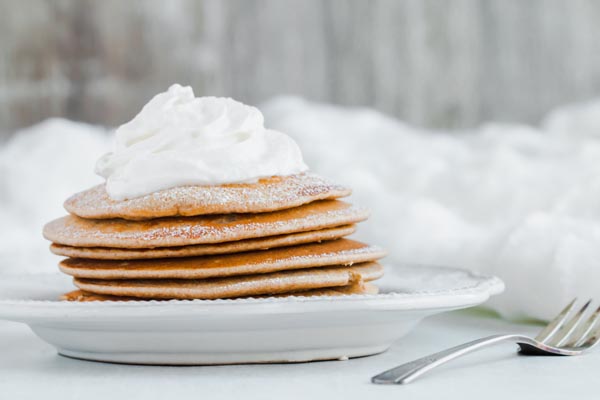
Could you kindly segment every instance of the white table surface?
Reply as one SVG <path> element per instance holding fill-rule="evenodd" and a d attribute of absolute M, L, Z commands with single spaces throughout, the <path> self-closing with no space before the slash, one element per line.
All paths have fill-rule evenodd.
<path fill-rule="evenodd" d="M 512 324 L 479 311 L 463 311 L 432 317 L 422 322 L 415 331 L 400 341 L 385 354 L 353 360 L 280 365 L 255 365 L 192 367 L 166 367 L 132 366 L 82 361 L 58 356 L 52 347 L 38 339 L 25 325 L 0 321 L 0 399 L 70 399 L 101 400 L 126 398 L 217 399 L 237 398 L 250 399 L 300 399 L 339 398 L 347 400 L 356 399 L 515 399 L 599 399 L 600 350 L 581 357 L 528 357 L 518 356 L 513 345 L 507 344 L 454 362 L 410 385 L 402 386 L 382 386 L 369 383 L 369 378 L 382 370 L 449 346 L 490 334 L 509 332 L 536 333 L 538 326 Z"/>

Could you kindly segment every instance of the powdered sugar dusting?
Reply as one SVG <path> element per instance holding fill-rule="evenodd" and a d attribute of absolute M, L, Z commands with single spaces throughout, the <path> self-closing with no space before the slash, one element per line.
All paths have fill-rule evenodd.
<path fill-rule="evenodd" d="M 242 252 L 273 249 L 310 243 L 318 243 L 338 239 L 356 232 L 355 225 L 346 225 L 338 227 L 328 228 L 320 230 L 287 234 L 222 243 L 148 249 L 134 249 L 87 247 L 77 247 L 54 244 L 49 247 L 54 254 L 70 257 L 100 260 L 129 260 L 190 257 L 220 255 Z"/>
<path fill-rule="evenodd" d="M 385 252 L 380 248 L 351 240 L 344 239 L 322 243 L 315 243 L 271 250 L 217 256 L 199 257 L 193 257 L 181 259 L 168 259 L 132 260 L 128 261 L 112 260 L 66 259 L 61 262 L 61 270 L 66 273 L 78 277 L 108 279 L 135 279 L 152 278 L 197 279 L 254 274 L 308 268 L 317 268 L 327 266 L 349 266 L 366 262 L 372 262 L 385 256 Z"/>
<path fill-rule="evenodd" d="M 335 251 L 317 254 L 308 254 L 292 256 L 288 258 L 289 262 L 296 264 L 307 265 L 315 265 L 317 266 L 326 265 L 323 261 L 330 260 L 340 265 L 351 266 L 356 263 L 360 263 L 368 261 L 373 261 L 383 257 L 387 254 L 384 249 L 378 246 L 370 245 L 363 245 L 365 246 L 350 249 L 346 249 L 335 252 Z"/>
<path fill-rule="evenodd" d="M 309 204 L 301 208 L 265 214 L 245 215 L 206 216 L 189 218 L 174 218 L 135 222 L 118 220 L 86 220 L 71 216 L 64 217 L 47 224 L 44 230 L 45 237 L 56 243 L 73 246 L 131 248 L 145 248 L 179 246 L 208 243 L 217 243 L 297 232 L 309 231 L 359 222 L 369 216 L 369 210 L 338 201 L 323 201 Z"/>
<path fill-rule="evenodd" d="M 219 278 L 208 280 L 182 279 L 148 280 L 108 280 L 75 278 L 73 283 L 81 289 L 95 293 L 150 298 L 177 298 L 182 299 L 200 298 L 209 299 L 283 293 L 309 289 L 339 286 L 344 286 L 362 281 L 370 281 L 382 277 L 383 269 L 378 263 L 365 263 L 352 267 L 334 267 L 277 272 L 269 274 L 261 274 L 250 276 Z"/>
<path fill-rule="evenodd" d="M 352 193 L 349 189 L 312 173 L 305 173 L 284 177 L 272 177 L 253 184 L 239 184 L 215 186 L 183 186 L 164 190 L 129 200 L 117 201 L 111 199 L 105 189 L 105 185 L 99 185 L 70 197 L 65 203 L 65 208 L 71 213 L 84 218 L 120 218 L 136 220 L 170 216 L 190 216 L 211 214 L 267 212 L 295 207 L 317 200 L 343 197 Z"/>

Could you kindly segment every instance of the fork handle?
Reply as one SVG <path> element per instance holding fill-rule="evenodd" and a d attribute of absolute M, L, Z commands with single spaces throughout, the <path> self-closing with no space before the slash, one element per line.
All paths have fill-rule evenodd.
<path fill-rule="evenodd" d="M 372 383 L 381 384 L 405 384 L 413 381 L 425 373 L 447 362 L 462 356 L 495 344 L 507 341 L 517 343 L 523 343 L 535 345 L 535 341 L 525 336 L 506 334 L 504 335 L 496 335 L 490 336 L 476 340 L 444 350 L 399 366 L 384 372 L 375 376 L 371 379 Z"/>

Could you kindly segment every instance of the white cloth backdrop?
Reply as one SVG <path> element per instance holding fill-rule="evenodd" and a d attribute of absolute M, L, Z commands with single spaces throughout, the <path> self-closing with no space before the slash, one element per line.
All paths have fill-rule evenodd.
<path fill-rule="evenodd" d="M 600 177 L 600 102 L 566 107 L 550 113 L 541 126 L 487 124 L 476 130 L 451 134 L 418 129 L 369 109 L 343 108 L 284 97 L 274 99 L 262 106 L 268 126 L 289 133 L 299 142 L 309 166 L 315 171 L 343 182 L 354 189 L 353 201 L 372 208 L 372 218 L 360 225 L 357 237 L 389 249 L 388 262 L 414 262 L 463 267 L 501 277 L 507 285 L 507 291 L 489 305 L 508 318 L 549 318 L 571 298 L 597 295 L 600 290 Z M 95 159 L 108 149 L 110 141 L 104 128 L 55 119 L 21 131 L 0 149 L 0 272 L 55 272 L 58 258 L 49 254 L 47 243 L 41 236 L 42 224 L 63 214 L 62 201 L 70 194 L 102 181 L 92 173 Z"/>

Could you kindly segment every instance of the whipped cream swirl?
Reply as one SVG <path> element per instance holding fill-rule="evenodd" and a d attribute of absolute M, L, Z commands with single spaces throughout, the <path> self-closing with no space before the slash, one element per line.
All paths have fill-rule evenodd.
<path fill-rule="evenodd" d="M 195 97 L 192 88 L 175 84 L 165 92 L 157 95 L 145 105 L 137 116 L 117 129 L 113 152 L 104 155 L 96 163 L 96 173 L 106 178 L 106 189 L 110 197 L 115 200 L 129 199 L 164 189 L 186 185 L 213 185 L 254 182 L 263 177 L 293 175 L 307 170 L 299 148 L 293 139 L 283 133 L 265 128 L 263 115 L 258 109 L 238 102 L 230 98 L 210 97 Z"/>

